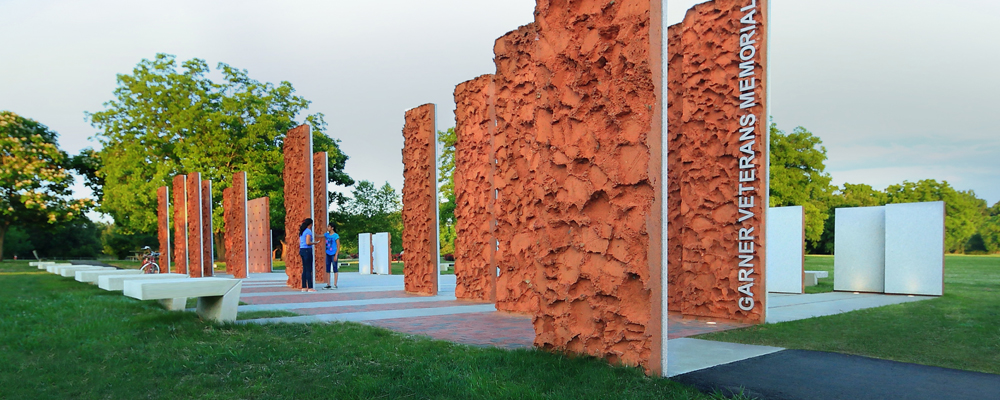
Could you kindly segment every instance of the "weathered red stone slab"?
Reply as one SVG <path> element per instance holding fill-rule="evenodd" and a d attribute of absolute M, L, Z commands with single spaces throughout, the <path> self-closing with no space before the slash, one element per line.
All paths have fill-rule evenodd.
<path fill-rule="evenodd" d="M 213 198 L 210 180 L 203 180 L 201 184 L 202 195 L 201 196 L 202 201 L 201 205 L 202 221 L 202 249 L 203 253 L 202 258 L 202 277 L 210 277 L 214 275 L 214 263 L 213 218 Z"/>
<path fill-rule="evenodd" d="M 484 75 L 458 85 L 454 91 L 456 124 L 455 167 L 453 174 L 456 200 L 455 209 L 455 252 L 456 298 L 494 302 L 496 294 L 495 239 L 492 232 L 493 218 L 492 214 L 494 158 L 492 144 L 495 128 L 495 86 L 492 75 Z"/>
<path fill-rule="evenodd" d="M 406 292 L 428 295 L 436 295 L 438 291 L 438 227 L 436 177 L 436 139 L 435 108 L 434 104 L 426 104 L 405 112 L 405 124 L 403 129 L 404 147 L 402 152 L 404 168 L 404 184 L 402 192 L 403 204 L 402 216 L 404 228 L 402 237 L 405 287 Z"/>
<path fill-rule="evenodd" d="M 268 273 L 272 272 L 272 245 L 269 200 L 268 196 L 248 201 L 247 206 L 248 211 L 247 214 L 248 221 L 247 225 L 248 241 L 248 269 L 249 273 Z"/>
<path fill-rule="evenodd" d="M 223 190 L 223 202 L 224 212 L 226 271 L 237 278 L 242 279 L 247 277 L 248 252 L 247 237 L 247 225 L 246 172 L 234 173 L 232 187 Z"/>
<path fill-rule="evenodd" d="M 312 138 L 309 125 L 302 125 L 289 131 L 284 139 L 284 158 L 285 164 L 283 173 L 284 183 L 284 200 L 286 212 L 285 225 L 285 252 L 282 256 L 286 264 L 287 286 L 295 288 L 302 288 L 302 273 L 303 267 L 301 258 L 299 254 L 299 227 L 306 218 L 313 218 L 313 186 L 312 173 L 313 169 L 312 154 Z"/>
<path fill-rule="evenodd" d="M 174 266 L 168 270 L 174 273 L 187 274 L 187 212 L 186 175 L 179 175 L 174 177 L 173 182 L 173 203 L 174 207 L 173 212 L 174 238 L 173 245 L 173 260 Z"/>
<path fill-rule="evenodd" d="M 202 204 L 201 193 L 202 195 L 200 173 L 189 173 L 186 180 L 187 184 L 187 244 L 188 274 L 192 277 L 203 277 L 203 272 L 204 243 L 203 236 L 203 215 L 201 211 Z"/>
<path fill-rule="evenodd" d="M 158 209 L 158 238 L 159 246 L 158 250 L 160 256 L 157 262 L 160 266 L 161 273 L 167 273 L 170 265 L 170 222 L 169 190 L 168 187 L 164 186 L 157 189 Z"/>
<path fill-rule="evenodd" d="M 315 248 L 315 282 L 331 282 L 325 268 L 326 256 L 325 248 L 326 242 L 324 235 L 328 226 L 329 212 L 328 208 L 329 204 L 327 185 L 329 181 L 328 176 L 328 162 L 327 153 L 323 152 L 313 154 L 313 206 L 314 230 L 316 237 L 321 243 L 317 244 Z"/>

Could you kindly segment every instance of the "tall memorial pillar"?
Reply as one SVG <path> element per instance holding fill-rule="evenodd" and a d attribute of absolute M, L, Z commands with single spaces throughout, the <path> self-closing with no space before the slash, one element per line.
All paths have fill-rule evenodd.
<path fill-rule="evenodd" d="M 313 193 L 313 214 L 314 222 L 313 229 L 317 239 L 321 242 L 315 246 L 315 255 L 314 259 L 315 265 L 315 282 L 331 282 L 325 268 L 326 258 L 326 254 L 325 250 L 326 242 L 324 235 L 327 231 L 329 215 L 329 193 L 327 188 L 328 178 L 328 160 L 326 152 L 313 153 L 313 173 L 312 177 Z"/>
<path fill-rule="evenodd" d="M 169 188 L 166 186 L 157 189 L 158 211 L 158 234 L 159 250 L 160 256 L 157 262 L 160 266 L 160 272 L 165 273 L 169 272 L 171 260 L 170 233 L 170 209 Z"/>
<path fill-rule="evenodd" d="M 249 273 L 272 273 L 272 251 L 273 247 L 270 218 L 270 205 L 268 196 L 252 200 L 247 203 L 247 241 L 248 245 L 247 254 L 247 268 Z"/>
<path fill-rule="evenodd" d="M 214 256 L 213 223 L 212 219 L 213 209 L 213 201 L 211 180 L 203 180 L 201 183 L 201 205 L 200 209 L 201 213 L 202 229 L 202 277 L 210 277 L 214 275 Z"/>
<path fill-rule="evenodd" d="M 188 234 L 187 225 L 187 175 L 178 175 L 173 178 L 174 230 L 174 238 L 173 255 L 174 267 L 171 272 L 183 274 L 188 274 L 188 268 L 187 239 Z"/>
<path fill-rule="evenodd" d="M 187 190 L 187 210 L 186 214 L 187 222 L 187 244 L 188 272 L 189 276 L 195 278 L 204 276 L 203 266 L 204 264 L 204 243 L 203 214 L 201 210 L 203 206 L 200 172 L 188 173 L 186 180 Z"/>
<path fill-rule="evenodd" d="M 402 237 L 405 291 L 412 293 L 435 296 L 438 292 L 439 266 L 439 248 L 436 155 L 436 134 L 435 105 L 426 104 L 405 112 L 405 124 L 403 129 L 404 147 L 402 152 L 404 168 L 404 184 L 402 192 L 403 204 L 402 216 L 404 228 Z"/>
<path fill-rule="evenodd" d="M 285 137 L 284 146 L 284 158 L 285 164 L 283 173 L 284 185 L 284 199 L 286 212 L 285 223 L 285 252 L 282 256 L 286 264 L 287 286 L 294 288 L 302 288 L 302 262 L 299 252 L 299 237 L 298 230 L 304 219 L 314 217 L 313 192 L 313 145 L 312 136 L 308 125 L 301 125 L 289 131 Z M 315 223 L 313 229 L 315 233 Z"/>
<path fill-rule="evenodd" d="M 223 202 L 225 233 L 225 246 L 226 270 L 236 278 L 243 279 L 247 278 L 249 261 L 248 238 L 247 174 L 245 171 L 234 174 L 232 181 L 232 187 L 223 190 Z"/>

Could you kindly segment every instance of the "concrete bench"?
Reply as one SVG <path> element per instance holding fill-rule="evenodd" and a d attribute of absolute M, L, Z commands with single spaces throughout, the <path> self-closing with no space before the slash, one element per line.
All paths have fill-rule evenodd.
<path fill-rule="evenodd" d="M 135 269 L 113 269 L 109 270 L 77 270 L 75 276 L 75 280 L 86 283 L 97 284 L 99 277 L 105 275 L 135 275 L 142 274 L 142 271 Z"/>
<path fill-rule="evenodd" d="M 85 265 L 75 265 L 73 266 L 61 267 L 56 269 L 56 274 L 65 277 L 74 278 L 77 271 L 105 270 L 114 270 L 114 267 L 93 266 Z"/>
<path fill-rule="evenodd" d="M 65 263 L 52 263 L 50 264 L 45 264 L 44 267 L 45 270 L 50 273 L 57 273 L 56 268 L 69 266 L 73 266 L 73 264 Z M 41 266 L 39 269 L 43 269 Z"/>
<path fill-rule="evenodd" d="M 139 300 L 158 300 L 168 309 L 174 311 L 180 311 L 184 309 L 187 298 L 198 298 L 197 309 L 197 314 L 204 319 L 220 322 L 231 322 L 236 320 L 239 301 L 242 285 L 242 281 L 237 279 L 217 278 L 182 278 L 180 279 L 145 280 L 141 279 L 126 281 L 124 285 L 124 295 Z"/>
<path fill-rule="evenodd" d="M 124 284 L 126 281 L 139 279 L 145 280 L 176 279 L 187 278 L 188 276 L 184 274 L 169 273 L 167 274 L 148 274 L 126 275 L 103 275 L 98 277 L 98 284 L 99 288 L 109 291 L 122 291 L 124 288 Z"/>
<path fill-rule="evenodd" d="M 816 286 L 818 283 L 818 279 L 823 278 L 828 278 L 829 274 L 827 271 L 805 271 L 805 286 Z"/>
<path fill-rule="evenodd" d="M 52 264 L 55 262 L 39 261 L 32 261 L 34 262 L 29 262 L 29 266 L 39 267 L 39 269 L 43 269 L 46 264 Z"/>

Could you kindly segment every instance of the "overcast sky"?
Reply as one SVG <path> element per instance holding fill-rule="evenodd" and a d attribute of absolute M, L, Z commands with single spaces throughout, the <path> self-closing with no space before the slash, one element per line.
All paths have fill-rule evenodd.
<path fill-rule="evenodd" d="M 357 180 L 387 181 L 398 189 L 402 186 L 401 131 L 404 110 L 429 102 L 438 104 L 438 129 L 454 126 L 452 93 L 457 83 L 494 71 L 492 47 L 496 38 L 532 20 L 533 0 L 320 0 L 250 1 L 0 0 L 0 110 L 9 110 L 44 123 L 60 134 L 60 146 L 72 154 L 97 144 L 88 139 L 96 132 L 84 118 L 84 111 L 102 111 L 102 103 L 111 99 L 118 73 L 129 73 L 141 59 L 168 52 L 181 60 L 203 58 L 213 67 L 220 61 L 247 70 L 253 79 L 270 82 L 288 81 L 312 104 L 308 112 L 324 112 L 330 131 L 350 157 L 346 171 Z M 1000 130 L 995 120 L 1000 113 L 1000 41 L 994 27 L 1000 18 L 1000 1 L 990 0 L 772 0 L 771 65 L 771 115 L 783 131 L 802 125 L 821 138 L 828 150 L 827 168 L 836 183 L 868 183 L 880 189 L 894 183 L 930 178 L 947 181 L 960 190 L 971 189 L 991 204 L 1000 200 Z M 687 8 L 700 1 L 669 1 L 670 22 L 678 22 Z"/>

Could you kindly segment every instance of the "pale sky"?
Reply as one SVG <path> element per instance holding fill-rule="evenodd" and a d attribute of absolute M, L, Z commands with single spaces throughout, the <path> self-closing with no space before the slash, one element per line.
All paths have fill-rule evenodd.
<path fill-rule="evenodd" d="M 60 146 L 71 154 L 98 145 L 88 139 L 96 132 L 85 119 L 84 111 L 100 111 L 116 87 L 116 74 L 129 73 L 141 59 L 168 52 L 181 60 L 203 58 L 213 67 L 220 61 L 248 71 L 253 79 L 276 83 L 287 79 L 312 104 L 308 112 L 324 112 L 332 135 L 350 157 L 346 171 L 356 179 L 402 186 L 401 133 L 404 110 L 429 102 L 438 104 L 438 129 L 454 126 L 452 93 L 457 83 L 494 71 L 492 47 L 496 38 L 532 20 L 532 0 L 322 0 L 250 1 L 0 0 L 0 110 L 10 110 L 45 124 L 60 134 Z M 881 189 L 891 184 L 928 178 L 946 180 L 960 190 L 971 189 L 991 204 L 1000 200 L 1000 127 L 993 121 L 1000 112 L 1000 41 L 994 27 L 1000 16 L 1000 0 L 772 0 L 770 114 L 785 132 L 802 125 L 821 138 L 828 150 L 827 168 L 836 183 L 866 183 Z M 669 1 L 669 21 L 678 22 L 687 8 L 700 1 Z"/>

